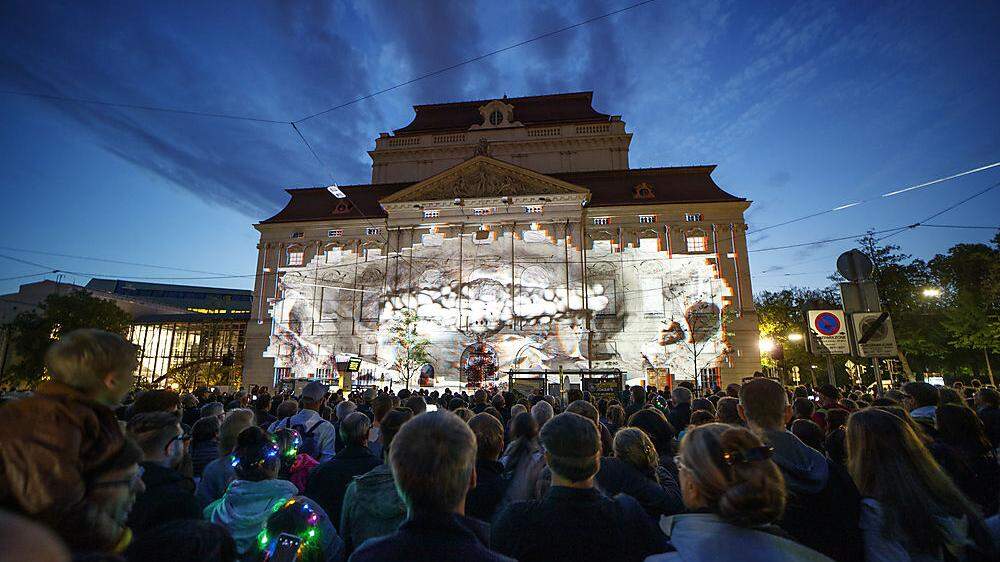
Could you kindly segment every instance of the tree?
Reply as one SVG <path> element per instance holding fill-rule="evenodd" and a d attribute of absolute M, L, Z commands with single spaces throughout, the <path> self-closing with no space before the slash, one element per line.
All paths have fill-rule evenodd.
<path fill-rule="evenodd" d="M 131 316 L 117 307 L 114 302 L 94 297 L 82 289 L 70 293 L 49 295 L 39 306 L 37 311 L 30 311 L 19 314 L 12 323 L 11 343 L 16 355 L 13 366 L 4 379 L 32 386 L 42 379 L 45 373 L 44 356 L 50 345 L 62 335 L 81 328 L 96 328 L 126 336 L 132 320 Z"/>
<path fill-rule="evenodd" d="M 803 341 L 792 341 L 788 336 L 795 334 L 806 336 L 806 311 L 812 309 L 840 308 L 839 295 L 833 287 L 814 289 L 799 287 L 792 287 L 776 292 L 765 291 L 755 296 L 755 305 L 758 316 L 758 327 L 761 337 L 774 341 L 775 349 L 781 351 L 762 356 L 762 364 L 782 372 L 797 366 L 802 373 L 813 372 L 811 366 L 820 359 L 807 352 Z"/>
<path fill-rule="evenodd" d="M 389 328 L 390 336 L 389 342 L 397 347 L 396 353 L 391 365 L 392 369 L 398 372 L 407 389 L 409 389 L 411 382 L 415 376 L 419 374 L 419 369 L 432 358 L 428 350 L 431 342 L 426 338 L 417 334 L 417 325 L 420 319 L 412 309 L 402 309 Z"/>

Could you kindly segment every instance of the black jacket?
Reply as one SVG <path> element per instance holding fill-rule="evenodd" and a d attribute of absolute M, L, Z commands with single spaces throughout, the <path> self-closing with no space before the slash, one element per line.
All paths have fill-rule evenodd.
<path fill-rule="evenodd" d="M 681 403 L 670 409 L 667 418 L 671 425 L 678 434 L 689 425 L 691 416 L 691 407 L 690 403 Z"/>
<path fill-rule="evenodd" d="M 334 458 L 317 466 L 313 471 L 309 478 L 304 495 L 318 502 L 328 515 L 335 526 L 339 525 L 343 500 L 347 487 L 355 476 L 362 475 L 381 464 L 381 460 L 377 457 L 366 447 L 355 445 L 349 445 L 336 454 Z"/>
<path fill-rule="evenodd" d="M 1000 447 L 1000 408 L 986 406 L 978 410 L 978 414 L 985 427 L 986 434 L 994 448 Z"/>
<path fill-rule="evenodd" d="M 605 495 L 613 497 L 619 494 L 626 494 L 636 500 L 651 517 L 658 518 L 662 515 L 674 515 L 685 510 L 679 486 L 670 473 L 664 469 L 660 471 L 661 480 L 660 484 L 647 477 L 631 465 L 613 457 L 603 457 L 601 461 L 600 469 L 596 477 L 596 484 Z"/>
<path fill-rule="evenodd" d="M 185 519 L 202 519 L 202 510 L 194 495 L 194 482 L 176 471 L 157 464 L 142 462 L 141 466 L 145 470 L 142 479 L 146 489 L 137 498 L 128 518 L 128 525 L 137 535 L 167 522 Z"/>
<path fill-rule="evenodd" d="M 489 526 L 479 521 L 454 514 L 423 512 L 414 512 L 393 534 L 365 541 L 350 557 L 348 562 L 464 562 L 468 561 L 515 562 L 487 548 L 489 540 Z"/>
<path fill-rule="evenodd" d="M 497 461 L 477 460 L 476 464 L 477 480 L 476 487 L 468 491 L 466 499 L 465 511 L 466 515 L 486 522 L 491 521 L 506 491 L 508 480 L 503 479 L 504 466 Z"/>
<path fill-rule="evenodd" d="M 665 538 L 638 503 L 630 497 L 622 495 L 612 500 L 595 489 L 576 489 L 553 485 L 542 500 L 516 503 L 508 506 L 497 515 L 492 529 L 491 544 L 493 548 L 522 562 L 565 560 L 574 562 L 603 561 L 613 560 L 617 562 L 642 561 L 646 556 L 667 550 Z"/>

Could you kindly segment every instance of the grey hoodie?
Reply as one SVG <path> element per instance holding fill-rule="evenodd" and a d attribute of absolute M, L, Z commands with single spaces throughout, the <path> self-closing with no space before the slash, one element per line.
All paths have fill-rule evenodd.
<path fill-rule="evenodd" d="M 387 535 L 395 531 L 406 518 L 407 510 L 396 490 L 390 467 L 385 463 L 362 475 L 354 478 L 347 488 L 344 498 L 339 528 L 340 533 L 346 544 L 347 553 L 351 552 L 367 539 Z"/>
<path fill-rule="evenodd" d="M 807 494 L 815 494 L 819 492 L 825 487 L 829 477 L 829 466 L 823 454 L 806 445 L 790 432 L 783 430 L 766 430 L 763 437 L 774 449 L 773 461 L 778 465 L 784 476 L 788 490 L 794 493 Z"/>

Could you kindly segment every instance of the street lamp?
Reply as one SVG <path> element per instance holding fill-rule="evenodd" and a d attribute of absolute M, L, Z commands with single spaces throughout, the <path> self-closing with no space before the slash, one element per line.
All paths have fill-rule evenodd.
<path fill-rule="evenodd" d="M 759 348 L 762 353 L 768 354 L 772 352 L 775 347 L 775 343 L 772 339 L 764 337 L 759 339 Z"/>
<path fill-rule="evenodd" d="M 803 340 L 803 335 L 800 333 L 792 333 L 788 335 L 788 340 L 791 341 L 795 342 Z"/>
<path fill-rule="evenodd" d="M 942 291 L 940 288 L 932 287 L 927 287 L 922 290 L 922 295 L 927 298 L 937 298 L 942 295 Z"/>

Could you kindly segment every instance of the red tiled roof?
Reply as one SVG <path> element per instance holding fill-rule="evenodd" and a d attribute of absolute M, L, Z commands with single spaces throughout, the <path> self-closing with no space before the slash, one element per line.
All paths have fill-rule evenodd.
<path fill-rule="evenodd" d="M 572 93 L 512 98 L 508 98 L 501 100 L 513 105 L 513 119 L 527 126 L 557 123 L 610 122 L 610 116 L 596 111 L 592 106 L 593 92 L 576 92 Z M 440 132 L 466 131 L 473 125 L 481 124 L 484 120 L 478 109 L 493 100 L 479 100 L 463 102 L 414 106 L 416 115 L 410 124 L 393 132 L 398 135 Z"/>
<path fill-rule="evenodd" d="M 721 189 L 711 177 L 714 165 L 672 167 L 598 171 L 554 173 L 550 176 L 590 190 L 592 195 L 589 207 L 672 203 L 746 201 Z M 260 224 L 359 218 L 380 219 L 387 215 L 379 203 L 380 199 L 419 182 L 387 184 L 339 186 L 348 198 L 339 200 L 322 187 L 285 190 L 291 195 L 291 201 L 278 213 Z M 636 190 L 642 183 L 648 186 L 647 198 L 636 198 Z M 344 202 L 350 202 L 350 208 L 344 209 Z"/>

